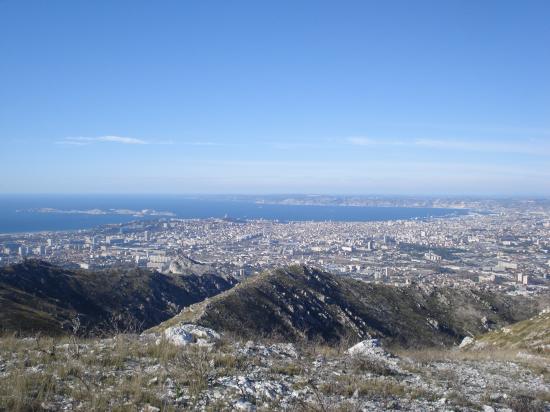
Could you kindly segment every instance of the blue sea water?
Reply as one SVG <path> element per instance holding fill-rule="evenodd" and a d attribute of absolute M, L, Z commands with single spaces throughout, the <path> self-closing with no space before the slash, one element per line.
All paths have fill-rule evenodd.
<path fill-rule="evenodd" d="M 171 196 L 101 195 L 0 195 L 0 233 L 71 230 L 92 228 L 99 225 L 115 223 L 123 223 L 140 219 L 155 219 L 150 216 L 138 218 L 131 215 L 106 214 L 102 215 L 42 213 L 28 209 L 51 208 L 63 210 L 114 209 L 129 209 L 134 210 L 153 209 L 159 211 L 173 212 L 179 218 L 204 218 L 229 216 L 233 218 L 250 219 L 264 219 L 286 221 L 374 221 L 437 217 L 466 214 L 468 211 L 457 209 L 390 207 L 320 206 L 265 204 L 258 204 L 252 201 L 237 201 L 207 197 Z"/>

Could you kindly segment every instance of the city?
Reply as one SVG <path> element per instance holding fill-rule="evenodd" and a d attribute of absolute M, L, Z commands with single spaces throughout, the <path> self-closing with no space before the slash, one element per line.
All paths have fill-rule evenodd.
<path fill-rule="evenodd" d="M 450 286 L 501 290 L 519 294 L 536 294 L 547 290 L 550 285 L 550 212 L 546 205 L 534 203 L 499 207 L 494 211 L 451 217 L 373 222 L 284 222 L 265 220 L 245 220 L 228 218 L 192 219 L 165 218 L 102 226 L 88 230 L 0 235 L 0 265 L 9 265 L 31 258 L 44 260 L 67 268 L 95 270 L 117 267 L 139 267 L 166 273 L 177 271 L 171 263 L 185 258 L 205 264 L 215 270 L 241 279 L 268 269 L 293 264 L 303 264 L 365 281 L 402 285 L 414 283 L 438 286 Z"/>

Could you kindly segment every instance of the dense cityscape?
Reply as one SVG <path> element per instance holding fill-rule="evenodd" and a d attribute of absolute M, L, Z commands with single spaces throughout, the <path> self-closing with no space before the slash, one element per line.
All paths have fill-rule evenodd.
<path fill-rule="evenodd" d="M 0 236 L 0 265 L 8 265 L 31 258 L 44 260 L 71 269 L 95 270 L 116 267 L 139 267 L 166 273 L 177 273 L 182 264 L 193 262 L 205 264 L 211 269 L 243 278 L 268 269 L 296 263 L 314 266 L 330 272 L 367 281 L 403 285 L 412 283 L 497 289 L 517 294 L 535 294 L 547 289 L 550 284 L 550 211 L 544 203 L 523 202 L 504 205 L 500 202 L 489 211 L 471 213 L 462 216 L 375 222 L 285 222 L 266 220 L 245 220 L 228 218 L 192 219 L 164 218 L 101 226 L 93 229 L 73 231 L 8 234 Z"/>

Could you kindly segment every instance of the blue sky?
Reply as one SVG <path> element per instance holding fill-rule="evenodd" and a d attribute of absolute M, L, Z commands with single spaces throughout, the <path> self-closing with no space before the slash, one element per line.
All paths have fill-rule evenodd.
<path fill-rule="evenodd" d="M 0 192 L 111 193 L 289 193 L 550 195 L 550 1 L 461 0 L 433 1 L 170 1 L 0 0 Z"/>

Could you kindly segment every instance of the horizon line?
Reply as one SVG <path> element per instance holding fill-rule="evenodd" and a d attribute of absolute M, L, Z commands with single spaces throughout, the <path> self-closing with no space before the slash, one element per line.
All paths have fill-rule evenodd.
<path fill-rule="evenodd" d="M 390 193 L 386 194 L 380 193 L 347 193 L 327 192 L 323 193 L 291 192 L 251 193 L 227 192 L 208 193 L 192 192 L 161 192 L 157 193 L 139 192 L 126 192 L 122 193 L 110 192 L 0 192 L 0 196 L 148 196 L 152 197 L 157 196 L 195 196 L 199 197 L 226 196 L 260 197 L 275 196 L 301 196 L 320 197 L 324 196 L 347 197 L 380 197 L 384 198 L 401 197 L 415 198 L 413 197 L 432 198 L 448 197 L 451 198 L 468 198 L 483 199 L 504 198 L 531 199 L 535 198 L 550 199 L 550 194 L 528 194 L 496 193 L 483 195 L 472 193 L 434 193 L 430 194 L 414 193 Z"/>

